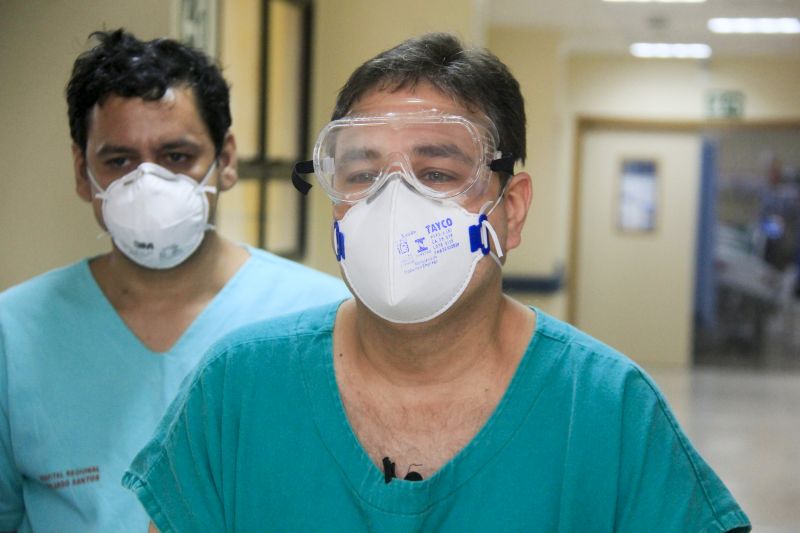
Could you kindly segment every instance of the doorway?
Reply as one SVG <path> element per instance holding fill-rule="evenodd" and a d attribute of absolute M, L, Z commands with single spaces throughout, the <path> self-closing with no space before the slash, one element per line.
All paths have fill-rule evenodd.
<path fill-rule="evenodd" d="M 577 326 L 616 347 L 640 363 L 662 366 L 702 365 L 800 369 L 800 308 L 797 268 L 800 257 L 800 122 L 756 124 L 709 124 L 580 119 L 577 127 L 568 282 L 568 319 Z"/>
<path fill-rule="evenodd" d="M 655 128 L 645 124 L 614 122 L 585 122 L 581 125 L 577 179 L 574 187 L 573 230 L 569 309 L 571 321 L 585 331 L 617 348 L 640 363 L 662 366 L 686 366 L 691 358 L 691 320 L 693 268 L 699 170 L 700 141 L 695 131 L 687 127 Z"/>
<path fill-rule="evenodd" d="M 782 126 L 752 126 L 705 132 L 701 201 L 701 223 L 699 231 L 694 349 L 695 363 L 701 366 L 739 366 L 775 370 L 800 369 L 800 202 L 800 125 L 787 124 Z"/>

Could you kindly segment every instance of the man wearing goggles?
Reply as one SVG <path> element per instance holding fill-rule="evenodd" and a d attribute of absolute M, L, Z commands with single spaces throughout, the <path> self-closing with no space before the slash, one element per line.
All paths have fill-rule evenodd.
<path fill-rule="evenodd" d="M 161 429 L 132 465 L 125 479 L 162 530 L 235 530 L 436 531 L 722 531 L 750 529 L 747 518 L 724 486 L 689 443 L 651 379 L 629 359 L 564 323 L 501 293 L 504 254 L 518 246 L 531 198 L 531 177 L 513 171 L 513 163 L 525 158 L 524 109 L 517 81 L 500 61 L 485 50 L 465 49 L 452 35 L 434 34 L 406 41 L 359 66 L 339 94 L 333 120 L 319 135 L 312 161 L 298 164 L 294 180 L 299 189 L 309 189 L 301 174 L 312 172 L 333 202 L 332 246 L 355 299 L 252 327 L 218 344 L 162 423 Z"/>

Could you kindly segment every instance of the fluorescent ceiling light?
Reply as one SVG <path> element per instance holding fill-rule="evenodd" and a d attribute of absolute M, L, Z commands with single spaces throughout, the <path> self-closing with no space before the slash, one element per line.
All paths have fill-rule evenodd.
<path fill-rule="evenodd" d="M 711 49 L 708 45 L 699 43 L 692 44 L 670 43 L 635 43 L 630 46 L 630 53 L 636 57 L 647 58 L 684 58 L 701 59 L 711 57 Z"/>
<path fill-rule="evenodd" d="M 603 0 L 606 2 L 626 2 L 645 3 L 649 2 L 666 3 L 702 3 L 707 0 Z"/>
<path fill-rule="evenodd" d="M 708 20 L 708 29 L 713 32 L 718 33 L 756 33 L 779 34 L 800 33 L 800 20 L 797 18 L 713 18 Z"/>

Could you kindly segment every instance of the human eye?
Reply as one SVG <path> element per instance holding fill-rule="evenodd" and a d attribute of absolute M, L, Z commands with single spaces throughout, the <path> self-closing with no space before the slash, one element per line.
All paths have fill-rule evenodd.
<path fill-rule="evenodd" d="M 166 152 L 165 156 L 166 162 L 172 165 L 183 165 L 189 163 L 192 159 L 192 155 L 184 152 L 174 151 Z"/>
<path fill-rule="evenodd" d="M 372 183 L 377 179 L 378 175 L 376 172 L 368 171 L 359 171 L 348 174 L 345 179 L 345 182 L 349 185 L 353 186 L 368 185 Z"/>
<path fill-rule="evenodd" d="M 458 181 L 458 178 L 451 173 L 446 172 L 439 170 L 429 170 L 422 173 L 419 177 L 422 181 L 430 184 L 434 184 L 438 185 L 445 184 L 453 182 Z"/>
<path fill-rule="evenodd" d="M 124 168 L 130 161 L 128 157 L 120 156 L 111 157 L 104 160 L 104 165 L 109 168 L 115 170 Z"/>

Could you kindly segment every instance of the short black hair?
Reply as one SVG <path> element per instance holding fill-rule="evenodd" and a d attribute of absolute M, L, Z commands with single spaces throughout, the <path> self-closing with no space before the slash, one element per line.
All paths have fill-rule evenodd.
<path fill-rule="evenodd" d="M 454 98 L 468 109 L 481 111 L 490 118 L 495 125 L 499 135 L 499 148 L 505 156 L 514 155 L 514 160 L 524 162 L 526 155 L 526 139 L 524 101 L 517 81 L 506 66 L 495 55 L 483 48 L 466 48 L 455 36 L 445 33 L 431 33 L 407 40 L 367 61 L 355 70 L 339 93 L 333 115 L 333 120 L 344 117 L 363 95 L 374 89 L 393 91 L 413 87 L 426 81 L 441 92 Z"/>
<path fill-rule="evenodd" d="M 153 102 L 163 97 L 168 88 L 182 86 L 190 87 L 194 93 L 199 112 L 208 129 L 217 153 L 221 151 L 225 136 L 232 122 L 229 104 L 229 88 L 216 64 L 203 52 L 171 39 L 161 38 L 143 42 L 121 28 L 114 31 L 101 31 L 92 33 L 88 38 L 97 40 L 98 44 L 82 54 L 76 59 L 66 90 L 70 131 L 73 142 L 85 152 L 87 143 L 89 115 L 95 104 L 101 104 L 111 95 L 126 97 L 138 97 Z"/>

